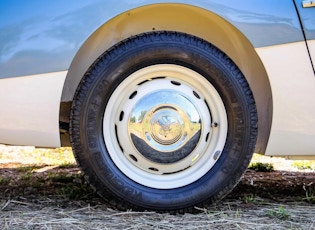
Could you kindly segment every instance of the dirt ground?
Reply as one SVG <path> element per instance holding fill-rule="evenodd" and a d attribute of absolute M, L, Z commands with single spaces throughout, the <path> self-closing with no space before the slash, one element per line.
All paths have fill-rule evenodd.
<path fill-rule="evenodd" d="M 291 166 L 289 161 L 277 158 L 267 160 L 274 165 L 275 171 L 271 172 L 259 172 L 252 170 L 248 170 L 239 184 L 233 192 L 215 206 L 195 207 L 195 212 L 178 214 L 158 213 L 150 211 L 138 212 L 130 210 L 125 210 L 113 199 L 104 200 L 98 197 L 84 181 L 79 169 L 73 163 L 60 165 L 50 165 L 39 160 L 43 163 L 22 160 L 29 156 L 29 152 L 18 148 L 6 148 L 0 146 L 0 229 L 7 229 L 311 229 L 315 229 L 315 170 L 299 170 Z"/>

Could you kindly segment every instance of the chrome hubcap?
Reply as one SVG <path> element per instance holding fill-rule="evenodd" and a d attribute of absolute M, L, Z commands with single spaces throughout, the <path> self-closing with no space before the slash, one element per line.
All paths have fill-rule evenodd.
<path fill-rule="evenodd" d="M 173 163 L 183 159 L 189 155 L 196 146 L 200 137 L 201 129 L 201 119 L 193 103 L 180 92 L 173 90 L 161 90 L 147 95 L 140 100 L 135 106 L 132 111 L 128 126 L 129 130 L 129 135 L 136 149 L 146 158 L 154 162 L 161 163 Z M 169 84 L 173 84 L 168 80 L 157 80 L 159 81 L 154 83 L 160 83 L 164 85 Z"/>

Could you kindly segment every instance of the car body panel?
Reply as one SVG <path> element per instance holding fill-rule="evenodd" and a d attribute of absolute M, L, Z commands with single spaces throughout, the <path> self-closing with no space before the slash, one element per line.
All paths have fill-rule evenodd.
<path fill-rule="evenodd" d="M 308 49 L 310 54 L 310 56 L 312 60 L 314 72 L 315 72 L 315 65 L 314 67 L 315 59 L 315 40 L 309 40 L 308 42 L 307 40 L 308 45 Z"/>
<path fill-rule="evenodd" d="M 19 76 L 59 71 L 68 69 L 75 54 L 86 39 L 97 29 L 110 19 L 129 10 L 146 5 L 166 3 L 166 1 L 152 1 L 147 0 L 129 1 L 125 0 L 119 2 L 112 0 L 103 1 L 99 0 L 84 1 L 80 0 L 71 0 L 65 1 L 59 0 L 51 1 L 31 0 L 25 5 L 16 0 L 12 0 L 9 4 L 5 1 L 0 2 L 0 32 L 1 36 L 0 49 L 0 78 Z M 292 1 L 280 0 L 275 3 L 273 0 L 259 1 L 246 0 L 236 1 L 220 0 L 222 1 L 194 1 L 193 5 L 216 13 L 240 30 L 250 41 L 254 47 L 260 47 L 292 42 L 302 41 L 304 39 L 300 29 L 300 25 Z M 187 0 L 178 0 L 171 2 L 182 4 L 193 4 Z"/>
<path fill-rule="evenodd" d="M 304 0 L 294 0 L 296 4 L 297 10 L 298 10 L 302 25 L 303 25 L 303 29 L 307 40 L 315 40 L 315 17 L 314 19 L 315 11 L 315 6 L 307 8 L 303 7 L 303 4 Z"/>
<path fill-rule="evenodd" d="M 256 49 L 265 66 L 268 66 L 267 70 L 272 88 L 273 100 L 273 121 L 268 146 L 266 151 L 266 155 L 310 155 L 314 154 L 315 146 L 314 138 L 315 138 L 315 123 L 315 102 L 314 98 L 315 88 L 315 79 L 308 53 L 304 42 L 293 43 Z M 272 64 L 276 61 L 277 65 Z"/>
<path fill-rule="evenodd" d="M 315 155 L 315 146 L 312 141 L 315 137 L 315 123 L 312 115 L 315 111 L 313 96 L 314 92 L 315 79 L 310 56 L 314 55 L 315 45 L 313 34 L 313 14 L 304 12 L 303 8 L 297 7 L 301 14 L 302 26 L 306 25 L 305 36 L 309 39 L 306 46 L 303 31 L 293 0 L 263 1 L 241 0 L 234 1 L 202 0 L 197 1 L 175 0 L 171 4 L 166 1 L 157 1 L 139 0 L 135 1 L 93 0 L 87 2 L 82 0 L 50 1 L 31 0 L 26 4 L 18 4 L 16 0 L 0 2 L 0 89 L 2 94 L 0 103 L 5 109 L 0 111 L 0 120 L 3 121 L 0 127 L 0 143 L 55 147 L 59 146 L 59 109 L 61 101 L 71 101 L 75 90 L 84 73 L 96 58 L 114 44 L 134 34 L 156 30 L 172 30 L 190 33 L 209 41 L 228 54 L 243 72 L 254 94 L 259 116 L 259 130 L 257 151 L 271 155 Z M 13 82 L 18 82 L 18 95 L 12 95 Z M 200 15 L 199 18 L 185 18 L 185 13 L 180 13 L 183 8 L 187 10 L 189 16 Z M 9 134 L 11 129 L 19 135 Z M 296 0 L 296 5 L 300 4 L 301 0 Z M 13 104 L 15 100 L 19 100 L 19 104 Z M 22 127 L 18 130 L 15 125 Z"/>
<path fill-rule="evenodd" d="M 315 12 L 315 6 L 306 8 L 307 7 L 303 7 L 303 0 L 295 0 L 296 6 L 299 13 L 300 18 L 302 26 L 303 26 L 303 30 L 306 40 L 309 51 L 309 53 L 314 64 L 315 62 L 315 16 L 314 18 Z M 313 69 L 315 73 L 315 68 L 313 65 Z"/>
<path fill-rule="evenodd" d="M 35 75 L 13 78 L 9 78 L 0 80 L 0 103 L 1 107 L 0 118 L 0 139 L 2 143 L 14 145 L 30 145 L 48 147 L 60 146 L 59 129 L 59 110 L 62 87 L 67 73 L 66 71 L 52 73 Z"/>

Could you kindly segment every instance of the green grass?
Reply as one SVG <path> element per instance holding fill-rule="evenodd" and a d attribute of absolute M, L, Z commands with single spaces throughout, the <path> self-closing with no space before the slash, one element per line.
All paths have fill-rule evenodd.
<path fill-rule="evenodd" d="M 245 194 L 243 197 L 243 199 L 244 203 L 249 204 L 256 204 L 257 202 L 257 200 L 255 194 Z"/>
<path fill-rule="evenodd" d="M 5 186 L 9 184 L 11 180 L 11 178 L 8 178 L 0 176 L 0 186 Z"/>
<path fill-rule="evenodd" d="M 308 160 L 304 161 L 300 161 L 301 160 L 297 161 L 294 161 L 292 164 L 292 166 L 300 170 L 315 170 L 315 161 Z"/>
<path fill-rule="evenodd" d="M 73 162 L 65 162 L 61 164 L 60 163 L 59 168 L 72 168 L 77 166 L 77 164 Z"/>
<path fill-rule="evenodd" d="M 270 163 L 255 162 L 251 162 L 248 168 L 259 172 L 270 172 L 274 171 L 274 168 L 272 164 Z"/>
<path fill-rule="evenodd" d="M 17 171 L 23 173 L 30 173 L 35 170 L 39 168 L 39 166 L 37 165 L 29 165 L 25 166 L 22 166 L 17 168 Z"/>
<path fill-rule="evenodd" d="M 290 217 L 290 213 L 286 209 L 281 206 L 279 206 L 278 209 L 274 210 L 268 210 L 267 214 L 268 216 L 282 220 L 288 220 Z"/>
<path fill-rule="evenodd" d="M 309 203 L 315 204 L 315 184 L 311 184 L 307 185 L 304 185 L 303 188 L 305 192 L 305 198 L 303 198 L 303 200 Z"/>

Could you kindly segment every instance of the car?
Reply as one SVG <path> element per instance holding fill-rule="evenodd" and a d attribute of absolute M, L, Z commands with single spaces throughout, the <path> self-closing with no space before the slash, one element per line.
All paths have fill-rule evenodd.
<path fill-rule="evenodd" d="M 170 2 L 162 0 L 121 1 L 107 0 L 56 0 L 52 1 L 30 0 L 26 2 L 11 0 L 0 2 L 0 143 L 11 145 L 25 145 L 41 147 L 71 146 L 78 164 L 91 186 L 103 197 L 113 195 L 128 207 L 141 210 L 176 211 L 189 210 L 196 205 L 215 203 L 232 191 L 242 177 L 251 159 L 253 153 L 297 159 L 315 159 L 315 5 L 313 1 L 291 0 L 267 0 L 263 1 L 243 0 L 228 1 L 224 0 L 175 0 Z"/>

